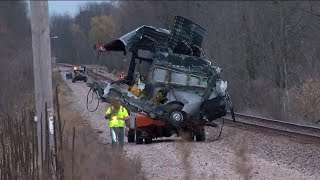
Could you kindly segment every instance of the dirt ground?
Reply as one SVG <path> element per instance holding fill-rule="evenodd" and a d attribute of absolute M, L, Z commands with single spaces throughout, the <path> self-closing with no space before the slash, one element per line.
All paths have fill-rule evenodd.
<path fill-rule="evenodd" d="M 218 129 L 214 128 L 206 128 L 207 138 L 206 142 L 184 142 L 177 138 L 171 138 L 156 140 L 153 144 L 143 145 L 139 145 L 128 143 L 125 144 L 125 154 L 128 159 L 140 159 L 142 163 L 142 170 L 148 179 L 233 179 L 268 179 L 272 180 L 276 179 L 305 180 L 319 179 L 320 175 L 320 144 L 295 141 L 286 137 L 280 136 L 275 136 L 266 132 L 254 132 L 237 128 L 238 127 L 225 126 L 221 138 L 217 141 L 213 141 L 218 133 Z M 89 88 L 82 82 L 73 83 L 69 80 L 64 80 L 71 90 L 66 98 L 72 110 L 78 112 L 84 121 L 89 124 L 101 143 L 110 146 L 109 128 L 103 114 L 109 104 L 101 103 L 96 112 L 89 112 L 86 107 L 86 99 Z"/>

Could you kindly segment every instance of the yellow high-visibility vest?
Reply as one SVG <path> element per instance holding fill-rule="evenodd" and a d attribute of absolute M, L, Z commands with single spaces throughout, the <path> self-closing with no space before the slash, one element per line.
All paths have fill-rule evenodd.
<path fill-rule="evenodd" d="M 112 116 L 110 120 L 109 121 L 109 127 L 125 127 L 125 123 L 124 119 L 129 116 L 127 110 L 122 106 L 120 106 L 116 115 Z M 115 111 L 114 106 L 113 108 L 112 106 L 108 108 L 105 114 L 107 114 L 105 115 L 111 114 L 112 111 Z"/>

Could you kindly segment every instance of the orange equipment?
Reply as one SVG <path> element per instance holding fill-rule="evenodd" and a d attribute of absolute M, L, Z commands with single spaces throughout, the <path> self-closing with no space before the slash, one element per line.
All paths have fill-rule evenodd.
<path fill-rule="evenodd" d="M 166 124 L 166 122 L 161 120 L 155 120 L 147 116 L 143 115 L 138 115 L 136 118 L 136 126 L 139 127 L 147 127 L 152 125 L 157 126 L 165 126 Z"/>

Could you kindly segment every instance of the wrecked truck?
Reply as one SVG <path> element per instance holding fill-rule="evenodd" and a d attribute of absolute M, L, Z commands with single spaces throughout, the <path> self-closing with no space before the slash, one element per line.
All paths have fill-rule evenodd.
<path fill-rule="evenodd" d="M 171 31 L 164 29 L 151 26 L 142 26 L 115 40 L 103 46 L 103 51 L 122 51 L 124 54 L 131 53 L 131 59 L 127 74 L 126 79 L 107 83 L 100 81 L 95 81 L 89 86 L 97 91 L 102 100 L 109 102 L 111 97 L 120 97 L 125 107 L 133 114 L 139 113 L 132 117 L 128 138 L 129 142 L 143 143 L 143 138 L 146 143 L 151 143 L 153 138 L 164 137 L 169 137 L 175 133 L 179 135 L 182 132 L 189 133 L 190 137 L 199 141 L 205 141 L 205 133 L 204 126 L 209 125 L 212 121 L 225 116 L 229 107 L 234 119 L 233 107 L 230 96 L 227 91 L 227 82 L 221 79 L 221 75 L 222 69 L 212 65 L 210 60 L 206 58 L 201 46 L 206 30 L 193 22 L 180 16 L 176 16 Z M 101 52 L 101 46 L 98 51 Z"/>

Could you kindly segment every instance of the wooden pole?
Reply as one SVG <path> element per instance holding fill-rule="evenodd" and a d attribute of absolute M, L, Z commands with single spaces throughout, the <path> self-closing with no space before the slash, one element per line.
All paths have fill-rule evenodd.
<path fill-rule="evenodd" d="M 52 80 L 51 55 L 50 38 L 49 20 L 48 9 L 48 1 L 30 1 L 31 19 L 32 41 L 33 54 L 34 74 L 35 89 L 36 111 L 37 126 L 38 142 L 38 147 L 39 153 L 38 157 L 39 171 L 40 180 L 44 174 L 44 164 L 46 148 L 46 133 L 49 133 L 50 154 L 52 154 L 52 163 L 50 163 L 52 172 L 53 179 L 56 179 L 55 174 L 56 169 L 54 149 L 54 142 L 53 113 L 53 103 Z M 49 132 L 46 132 L 46 128 L 45 124 L 49 124 L 48 128 Z M 48 118 L 47 120 L 45 114 L 46 110 L 48 114 Z M 45 104 L 47 104 L 47 109 L 45 109 Z"/>

